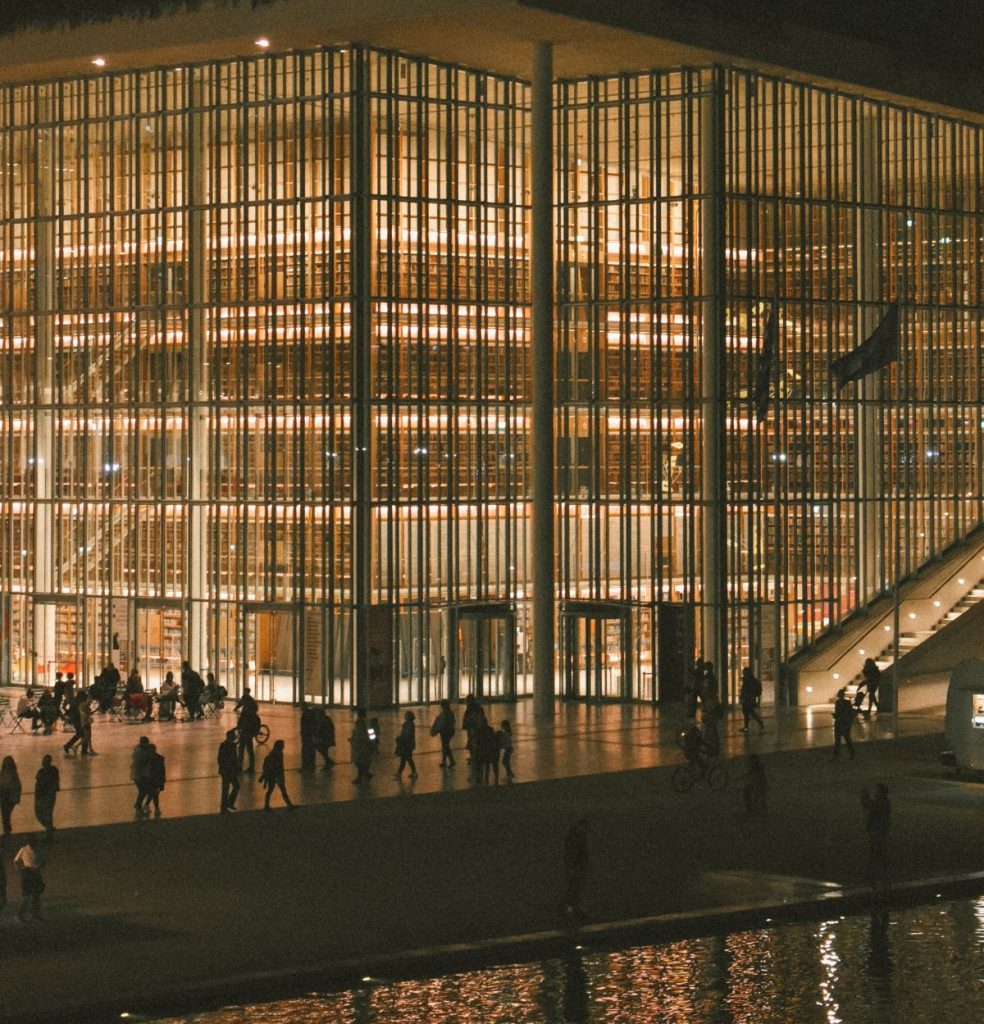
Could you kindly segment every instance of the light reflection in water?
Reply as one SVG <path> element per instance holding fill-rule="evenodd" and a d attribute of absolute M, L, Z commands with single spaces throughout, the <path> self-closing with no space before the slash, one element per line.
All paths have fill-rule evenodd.
<path fill-rule="evenodd" d="M 430 979 L 381 983 L 346 992 L 324 994 L 169 1019 L 166 1024 L 488 1024 L 843 1024 L 876 1024 L 903 1019 L 907 1024 L 980 1024 L 984 1014 L 984 898 L 903 911 L 874 910 L 871 914 L 815 924 L 788 924 L 772 929 L 609 952 L 584 951 L 568 960 L 504 966 Z"/>

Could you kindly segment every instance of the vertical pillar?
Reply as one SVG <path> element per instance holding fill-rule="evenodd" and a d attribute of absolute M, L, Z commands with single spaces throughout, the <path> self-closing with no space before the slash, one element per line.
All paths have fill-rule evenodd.
<path fill-rule="evenodd" d="M 55 589 L 53 481 L 54 449 L 54 328 L 55 294 L 55 173 L 56 159 L 53 123 L 54 103 L 46 85 L 38 88 L 35 173 L 34 294 L 34 451 L 34 594 L 49 594 Z M 33 634 L 32 683 L 38 670 L 46 673 L 55 652 L 55 605 L 34 603 Z M 46 674 L 43 682 L 49 686 L 51 681 Z"/>
<path fill-rule="evenodd" d="M 701 501 L 702 521 L 701 538 L 702 648 L 704 658 L 712 661 L 724 693 L 728 693 L 726 631 L 727 599 L 726 574 L 725 405 L 723 390 L 725 354 L 723 200 L 724 171 L 723 162 L 724 137 L 722 84 L 720 69 L 714 68 L 709 93 L 701 100 L 701 270 L 703 306 L 701 345 L 700 415 L 701 421 Z"/>
<path fill-rule="evenodd" d="M 554 269 L 553 206 L 553 67 L 551 43 L 536 43 L 533 64 L 531 138 L 532 189 L 531 244 L 532 350 L 532 411 L 531 454 L 532 490 L 532 636 L 534 713 L 538 720 L 552 719 L 554 709 L 555 563 L 554 540 Z"/>
<path fill-rule="evenodd" d="M 187 571 L 187 597 L 189 611 L 187 656 L 195 669 L 215 668 L 208 654 L 207 599 L 209 463 L 209 401 L 210 379 L 206 331 L 207 259 L 205 206 L 206 196 L 206 147 L 202 77 L 206 69 L 194 68 L 189 71 L 190 110 L 187 121 L 188 133 L 187 224 L 185 238 L 187 257 L 188 291 L 187 346 L 190 375 L 190 389 L 188 410 L 189 448 Z"/>
<path fill-rule="evenodd" d="M 860 402 L 857 419 L 858 552 L 858 602 L 866 604 L 881 591 L 884 574 L 881 538 L 882 467 L 883 452 L 878 395 L 880 384 L 879 375 L 870 374 L 857 385 Z M 877 122 L 870 116 L 859 119 L 856 137 L 857 194 L 860 207 L 856 231 L 856 289 L 858 304 L 859 343 L 875 329 L 882 313 L 880 287 L 881 222 L 878 207 L 879 190 L 878 129 Z"/>
<path fill-rule="evenodd" d="M 371 590 L 371 356 L 372 322 L 371 286 L 372 282 L 371 129 L 369 54 L 357 48 L 354 52 L 352 130 L 352 191 L 353 197 L 351 247 L 353 293 L 351 338 L 353 366 L 352 438 L 354 447 L 353 458 L 352 568 L 354 615 L 353 646 L 355 697 L 356 705 L 369 706 Z"/>

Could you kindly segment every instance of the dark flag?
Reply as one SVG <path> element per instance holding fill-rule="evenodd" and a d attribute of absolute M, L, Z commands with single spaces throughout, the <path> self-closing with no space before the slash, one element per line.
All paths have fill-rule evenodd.
<path fill-rule="evenodd" d="M 848 353 L 834 360 L 831 364 L 831 372 L 836 382 L 836 387 L 838 391 L 850 382 L 859 380 L 871 373 L 887 366 L 898 359 L 900 344 L 899 321 L 899 306 L 897 302 L 891 304 L 888 310 L 873 332 L 860 346 Z"/>
<path fill-rule="evenodd" d="M 758 356 L 753 402 L 756 419 L 761 423 L 767 416 L 772 385 L 777 376 L 778 366 L 778 326 L 777 301 L 773 300 Z"/>

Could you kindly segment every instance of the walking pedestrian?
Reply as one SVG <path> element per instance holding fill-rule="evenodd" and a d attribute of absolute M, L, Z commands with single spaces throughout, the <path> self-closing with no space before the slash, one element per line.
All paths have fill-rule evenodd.
<path fill-rule="evenodd" d="M 236 801 L 240 788 L 240 763 L 237 746 L 237 733 L 235 729 L 226 731 L 225 740 L 219 745 L 217 758 L 218 764 L 218 770 L 221 780 L 220 814 L 236 809 Z"/>
<path fill-rule="evenodd" d="M 759 756 L 755 754 L 750 754 L 747 759 L 742 792 L 742 797 L 746 815 L 751 816 L 765 816 L 767 808 L 768 781 L 763 764 Z"/>
<path fill-rule="evenodd" d="M 575 822 L 566 834 L 563 847 L 564 889 L 564 903 L 565 915 L 575 928 L 579 925 L 583 912 L 583 894 L 589 866 L 588 822 L 585 817 Z"/>
<path fill-rule="evenodd" d="M 182 698 L 189 721 L 201 720 L 205 717 L 200 703 L 202 694 L 204 690 L 204 683 L 201 676 L 196 670 L 192 669 L 188 660 L 183 660 L 181 668 L 181 684 Z"/>
<path fill-rule="evenodd" d="M 430 731 L 432 736 L 439 736 L 441 743 L 441 768 L 453 768 L 456 762 L 451 751 L 451 740 L 455 733 L 455 716 L 448 699 L 442 699 L 440 703 L 440 710 L 433 723 Z"/>
<path fill-rule="evenodd" d="M 462 720 L 462 726 L 467 736 L 466 749 L 469 755 L 469 764 L 475 759 L 474 747 L 476 735 L 481 724 L 485 719 L 484 711 L 473 695 L 469 694 L 466 698 L 466 705 Z"/>
<path fill-rule="evenodd" d="M 50 840 L 55 828 L 53 821 L 53 815 L 57 794 L 60 789 L 60 775 L 58 769 L 53 765 L 51 755 L 44 755 L 40 768 L 36 775 L 35 786 L 35 814 L 38 821 L 46 830 L 46 837 Z"/>
<path fill-rule="evenodd" d="M 834 745 L 832 759 L 838 759 L 841 740 L 846 745 L 850 758 L 854 759 L 854 749 L 851 737 L 851 730 L 855 716 L 855 712 L 846 696 L 846 688 L 841 688 L 838 692 L 833 711 Z"/>
<path fill-rule="evenodd" d="M 279 788 L 287 808 L 295 806 L 291 801 L 287 793 L 285 786 L 284 749 L 285 745 L 283 740 L 277 740 L 264 760 L 259 781 L 265 786 L 266 790 L 264 805 L 264 810 L 271 811 L 270 801 L 274 788 Z"/>
<path fill-rule="evenodd" d="M 877 697 L 881 679 L 881 671 L 873 659 L 869 657 L 865 660 L 862 671 L 867 692 L 868 704 L 867 710 L 862 712 L 865 720 L 870 720 L 872 709 L 879 711 L 879 703 Z"/>
<path fill-rule="evenodd" d="M 301 772 L 307 772 L 314 771 L 318 736 L 318 717 L 316 709 L 305 702 L 301 702 L 300 724 Z"/>
<path fill-rule="evenodd" d="M 762 694 L 762 684 L 752 671 L 750 665 L 743 668 L 739 698 L 744 720 L 742 732 L 747 734 L 749 730 L 749 721 L 751 717 L 758 722 L 761 732 L 765 729 L 764 722 L 757 708 Z"/>
<path fill-rule="evenodd" d="M 151 756 L 152 750 L 149 737 L 141 736 L 131 755 L 131 778 L 136 788 L 136 798 L 134 804 L 134 809 L 136 817 L 142 817 L 146 809 L 149 814 L 151 777 Z"/>
<path fill-rule="evenodd" d="M 891 804 L 889 799 L 887 786 L 883 783 L 877 783 L 874 798 L 865 786 L 861 790 L 861 803 L 865 814 L 869 845 L 869 870 L 872 886 L 878 887 L 884 884 L 887 871 L 887 845 L 891 819 Z"/>
<path fill-rule="evenodd" d="M 710 756 L 714 758 L 718 757 L 720 753 L 720 742 L 719 725 L 724 713 L 722 705 L 717 694 L 716 687 L 706 690 L 702 708 L 702 738 Z"/>
<path fill-rule="evenodd" d="M 144 813 L 149 814 L 151 804 L 153 805 L 155 818 L 161 818 L 161 813 L 159 799 L 160 794 L 165 787 L 166 779 L 166 764 L 164 756 L 157 751 L 156 745 L 150 743 L 148 763 L 146 794 Z"/>
<path fill-rule="evenodd" d="M 21 801 L 22 787 L 15 761 L 13 757 L 8 755 L 4 757 L 0 769 L 0 821 L 2 821 L 3 833 L 8 836 L 12 831 L 11 817 L 13 809 Z"/>
<path fill-rule="evenodd" d="M 506 779 L 512 779 L 514 776 L 511 766 L 512 761 L 513 741 L 511 723 L 507 720 L 503 720 L 500 725 L 500 729 L 497 734 L 497 740 L 498 746 L 502 753 L 502 764 L 505 771 Z"/>
<path fill-rule="evenodd" d="M 324 761 L 323 770 L 328 772 L 336 763 L 330 754 L 331 748 L 335 747 L 336 741 L 335 726 L 326 708 L 322 708 L 317 723 L 317 750 L 321 755 Z"/>
<path fill-rule="evenodd" d="M 400 779 L 405 767 L 409 765 L 410 769 L 410 778 L 414 779 L 418 777 L 413 757 L 413 753 L 415 749 L 415 716 L 413 712 L 408 710 L 405 714 L 404 722 L 396 743 L 396 754 L 400 759 L 399 766 L 394 778 Z"/>
<path fill-rule="evenodd" d="M 372 755 L 372 743 L 369 735 L 366 709 L 360 706 L 356 711 L 356 718 L 350 739 L 352 760 L 357 769 L 357 775 L 352 783 L 359 783 L 372 778 L 372 773 L 369 769 Z"/>
<path fill-rule="evenodd" d="M 76 694 L 74 690 L 68 691 L 67 687 L 66 700 L 68 720 L 74 731 L 74 735 L 63 745 L 64 752 L 69 755 L 78 743 L 83 751 L 87 745 L 86 730 L 83 721 L 82 705 L 87 705 L 87 697 L 81 690 Z"/>
<path fill-rule="evenodd" d="M 259 732 L 261 724 L 258 709 L 258 704 L 252 696 L 250 689 L 245 687 L 241 698 L 236 705 L 235 710 L 239 712 L 238 724 L 239 742 L 238 754 L 240 771 L 250 773 L 255 771 L 255 758 L 253 742 Z M 244 761 L 248 757 L 248 766 L 244 768 Z"/>
<path fill-rule="evenodd" d="M 498 784 L 499 760 L 498 737 L 492 725 L 483 717 L 475 736 L 475 749 L 474 753 L 476 782 L 488 784 L 491 780 Z"/>
<path fill-rule="evenodd" d="M 22 923 L 27 921 L 28 910 L 32 911 L 33 920 L 41 920 L 41 896 L 45 888 L 41 869 L 43 865 L 36 838 L 30 835 L 25 845 L 14 856 L 14 864 L 20 873 L 21 881 L 22 903 L 16 916 Z"/>

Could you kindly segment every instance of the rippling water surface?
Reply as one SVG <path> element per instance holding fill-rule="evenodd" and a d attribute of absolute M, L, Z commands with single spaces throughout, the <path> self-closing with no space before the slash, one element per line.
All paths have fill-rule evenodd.
<path fill-rule="evenodd" d="M 947 902 L 930 907 L 835 919 L 817 924 L 791 924 L 772 929 L 609 952 L 585 952 L 575 961 L 550 960 L 467 972 L 430 979 L 377 984 L 360 989 L 170 1018 L 166 1024 L 518 1024 L 627 1024 L 720 1022 L 724 1024 L 899 1024 L 984 1022 L 984 899 Z"/>

